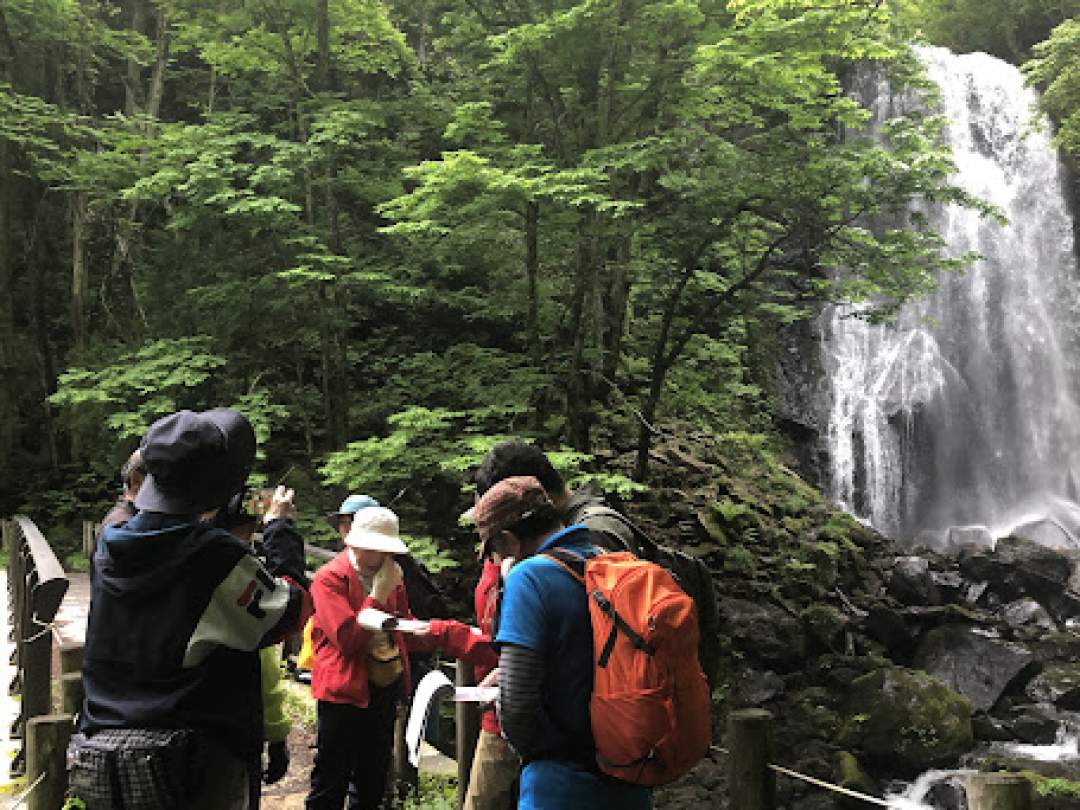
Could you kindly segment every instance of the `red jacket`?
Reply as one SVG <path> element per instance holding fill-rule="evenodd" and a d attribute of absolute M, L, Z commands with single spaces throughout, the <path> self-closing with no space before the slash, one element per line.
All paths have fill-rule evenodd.
<path fill-rule="evenodd" d="M 476 615 L 479 627 L 483 634 L 490 639 L 493 635 L 493 625 L 497 608 L 498 586 L 500 567 L 490 560 L 485 560 L 481 576 L 474 593 Z M 484 730 L 499 736 L 501 729 L 494 706 L 488 706 L 481 713 L 481 725 Z M 475 674 L 477 681 L 481 680 L 498 664 L 497 659 L 492 666 L 477 666 Z"/>
<path fill-rule="evenodd" d="M 369 699 L 367 664 L 369 644 L 372 633 L 357 622 L 357 614 L 362 608 L 373 607 L 401 617 L 412 618 L 404 586 L 399 584 L 385 606 L 366 594 L 346 549 L 318 571 L 310 588 L 315 608 L 312 632 L 312 643 L 315 657 L 312 672 L 312 693 L 317 700 L 366 707 Z M 431 620 L 430 635 L 422 637 L 392 632 L 394 642 L 400 651 L 430 652 L 437 648 L 479 666 L 493 666 L 497 657 L 488 637 L 459 622 L 451 620 Z M 408 655 L 402 655 L 404 695 L 411 691 Z"/>

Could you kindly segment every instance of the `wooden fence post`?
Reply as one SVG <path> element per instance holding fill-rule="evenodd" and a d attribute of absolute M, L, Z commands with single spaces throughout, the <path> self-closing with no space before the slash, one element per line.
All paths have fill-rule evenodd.
<path fill-rule="evenodd" d="M 95 524 L 91 521 L 82 521 L 82 551 L 88 560 L 93 558 L 94 551 L 96 550 L 96 539 Z"/>
<path fill-rule="evenodd" d="M 458 772 L 458 808 L 463 806 L 469 783 L 473 759 L 480 731 L 480 722 L 479 707 L 476 703 L 463 701 L 455 703 L 455 750 Z M 458 659 L 456 666 L 455 685 L 459 687 L 475 685 L 475 674 L 473 665 Z"/>
<path fill-rule="evenodd" d="M 67 786 L 66 753 L 74 719 L 68 714 L 54 715 L 49 714 L 31 718 L 26 725 L 27 767 L 27 785 L 32 787 L 26 805 L 29 810 L 57 810 L 63 805 Z M 41 784 L 36 784 L 41 777 Z"/>
<path fill-rule="evenodd" d="M 59 649 L 60 667 L 60 683 L 61 711 L 76 716 L 81 712 L 84 695 L 81 670 L 83 662 L 84 645 L 79 642 L 68 641 L 61 644 Z"/>
<path fill-rule="evenodd" d="M 83 662 L 84 644 L 80 642 L 70 641 L 65 641 L 60 644 L 59 651 L 59 656 L 60 670 L 61 674 L 76 673 L 81 672 Z"/>
<path fill-rule="evenodd" d="M 969 810 L 1032 810 L 1032 784 L 1023 774 L 1001 772 L 999 773 L 982 773 L 974 774 L 968 778 L 966 787 L 968 806 Z"/>
<path fill-rule="evenodd" d="M 768 766 L 772 757 L 772 715 L 768 711 L 757 709 L 747 709 L 730 712 L 728 719 L 727 730 L 727 747 L 730 751 L 729 762 L 729 782 L 730 806 L 739 810 L 775 810 L 776 803 L 775 774 Z"/>

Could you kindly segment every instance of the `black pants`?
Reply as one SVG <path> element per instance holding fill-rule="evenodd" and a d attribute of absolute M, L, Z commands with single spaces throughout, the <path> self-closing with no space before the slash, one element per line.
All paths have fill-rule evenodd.
<path fill-rule="evenodd" d="M 377 810 L 386 790 L 388 772 L 392 757 L 395 714 L 400 686 L 395 684 L 389 687 L 371 687 L 369 706 L 365 708 L 319 701 L 317 705 L 317 727 L 316 752 L 311 778 L 311 787 L 305 806 L 307 810 L 340 810 L 344 805 L 347 787 L 351 783 L 354 790 L 350 790 L 348 810 Z"/>

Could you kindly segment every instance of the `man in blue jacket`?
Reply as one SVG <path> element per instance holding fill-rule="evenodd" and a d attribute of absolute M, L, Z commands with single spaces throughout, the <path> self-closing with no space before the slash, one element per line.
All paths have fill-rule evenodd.
<path fill-rule="evenodd" d="M 518 810 L 607 810 L 650 810 L 651 790 L 603 776 L 598 769 L 589 716 L 594 670 L 592 633 L 584 588 L 543 552 L 561 548 L 586 559 L 601 553 L 584 524 L 566 525 L 538 479 L 527 475 L 503 479 L 486 491 L 473 510 L 478 533 L 486 548 L 496 551 L 501 558 L 517 560 L 506 578 L 496 641 L 500 651 L 498 712 L 503 734 L 522 758 Z"/>
<path fill-rule="evenodd" d="M 72 791 L 91 807 L 122 806 L 127 809 L 197 807 L 206 810 L 243 810 L 248 807 L 250 772 L 259 767 L 263 730 L 258 649 L 301 627 L 311 610 L 303 561 L 303 544 L 293 522 L 292 492 L 279 486 L 266 517 L 263 537 L 267 565 L 261 564 L 246 544 L 208 522 L 244 486 L 255 457 L 255 436 L 249 421 L 235 410 L 219 409 L 198 413 L 184 410 L 154 422 L 139 448 L 148 473 L 134 504 L 140 512 L 124 525 L 105 529 L 95 557 L 96 572 L 88 620 L 83 677 L 86 696 L 78 734 L 72 743 Z"/>

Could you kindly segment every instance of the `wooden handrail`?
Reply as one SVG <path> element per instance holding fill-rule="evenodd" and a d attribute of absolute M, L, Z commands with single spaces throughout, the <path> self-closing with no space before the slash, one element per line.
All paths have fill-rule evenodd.
<path fill-rule="evenodd" d="M 10 601 L 12 605 L 12 625 L 17 671 L 10 690 L 22 694 L 19 716 L 12 725 L 12 734 L 23 737 L 23 745 L 11 763 L 11 773 L 15 775 L 25 773 L 27 759 L 26 744 L 26 730 L 30 721 L 37 717 L 48 715 L 52 710 L 52 656 L 55 631 L 53 621 L 69 586 L 69 581 L 57 557 L 36 525 L 27 516 L 15 515 L 7 533 L 9 560 L 8 580 Z"/>

